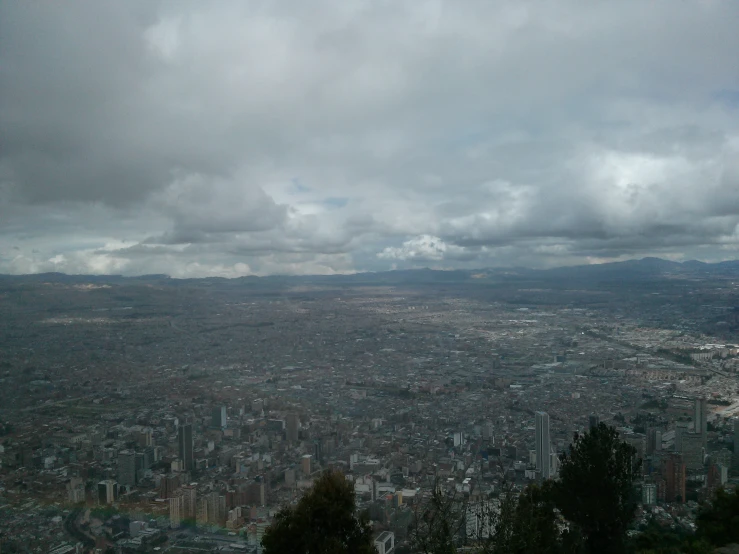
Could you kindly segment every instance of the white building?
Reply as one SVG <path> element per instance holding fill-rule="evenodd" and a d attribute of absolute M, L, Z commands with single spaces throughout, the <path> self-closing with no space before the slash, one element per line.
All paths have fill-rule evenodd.
<path fill-rule="evenodd" d="M 395 552 L 394 547 L 394 532 L 384 531 L 375 539 L 374 544 L 378 554 L 391 554 Z"/>

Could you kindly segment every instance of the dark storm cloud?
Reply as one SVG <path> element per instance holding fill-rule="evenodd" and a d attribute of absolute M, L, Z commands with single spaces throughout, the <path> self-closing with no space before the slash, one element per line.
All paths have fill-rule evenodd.
<path fill-rule="evenodd" d="M 62 3 L 5 2 L 0 13 L 0 272 L 68 271 L 77 272 L 169 273 L 178 276 L 329 272 L 416 266 L 547 265 L 658 253 L 677 258 L 697 255 L 713 259 L 735 257 L 739 241 L 739 64 L 738 6 L 732 3 L 621 2 L 600 4 L 424 0 L 411 2 L 101 2 L 80 0 Z"/>

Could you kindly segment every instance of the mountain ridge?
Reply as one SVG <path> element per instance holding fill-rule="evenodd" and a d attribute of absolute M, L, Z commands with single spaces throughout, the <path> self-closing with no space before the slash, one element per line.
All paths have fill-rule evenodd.
<path fill-rule="evenodd" d="M 229 277 L 174 278 L 165 274 L 149 274 L 134 276 L 125 276 L 118 274 L 69 274 L 54 272 L 16 275 L 0 273 L 0 280 L 5 281 L 45 282 L 75 284 L 84 283 L 158 283 L 181 284 L 197 282 L 202 283 L 271 283 L 347 282 L 404 283 L 427 283 L 482 282 L 492 279 L 572 279 L 629 280 L 651 278 L 734 275 L 739 276 L 739 259 L 712 263 L 695 260 L 680 262 L 653 257 L 595 264 L 584 264 L 541 269 L 519 267 L 462 269 L 447 270 L 443 269 L 420 268 L 330 275 L 281 275 Z"/>

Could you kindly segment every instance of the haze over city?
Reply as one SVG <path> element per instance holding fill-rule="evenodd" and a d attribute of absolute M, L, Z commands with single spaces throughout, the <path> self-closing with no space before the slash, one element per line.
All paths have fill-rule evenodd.
<path fill-rule="evenodd" d="M 0 552 L 52 554 L 215 553 L 286 554 L 727 554 L 739 551 L 739 101 L 739 2 L 702 1 L 290 0 L 72 0 L 64 1 L 0 1 Z"/>

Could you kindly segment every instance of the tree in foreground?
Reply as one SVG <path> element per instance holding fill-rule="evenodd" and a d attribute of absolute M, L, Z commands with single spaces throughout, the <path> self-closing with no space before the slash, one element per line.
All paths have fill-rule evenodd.
<path fill-rule="evenodd" d="M 481 552 L 499 554 L 552 554 L 564 552 L 563 536 L 559 528 L 552 493 L 553 481 L 545 481 L 541 486 L 529 485 L 516 497 L 509 494 L 502 499 L 493 535 Z"/>
<path fill-rule="evenodd" d="M 356 513 L 354 487 L 340 472 L 326 471 L 315 483 L 312 489 L 293 507 L 284 508 L 276 515 L 274 523 L 268 528 L 262 540 L 265 554 L 375 554 L 372 538 L 372 531 L 365 518 L 359 517 Z"/>
<path fill-rule="evenodd" d="M 467 505 L 463 498 L 458 498 L 457 495 L 443 490 L 437 478 L 430 499 L 426 502 L 421 504 L 414 515 L 415 519 L 411 535 L 412 552 L 422 554 L 454 554 L 458 551 L 456 547 L 465 524 L 465 513 Z"/>
<path fill-rule="evenodd" d="M 739 488 L 730 493 L 723 489 L 719 489 L 709 504 L 700 512 L 696 521 L 697 527 L 696 537 L 705 540 L 717 547 L 739 542 Z"/>
<path fill-rule="evenodd" d="M 554 501 L 561 513 L 583 536 L 586 552 L 601 554 L 619 554 L 627 549 L 626 532 L 633 519 L 636 506 L 634 483 L 639 474 L 639 462 L 634 448 L 621 440 L 615 429 L 600 423 L 597 427 L 575 439 L 569 454 L 563 457 L 560 472 L 560 480 L 554 484 Z"/>

